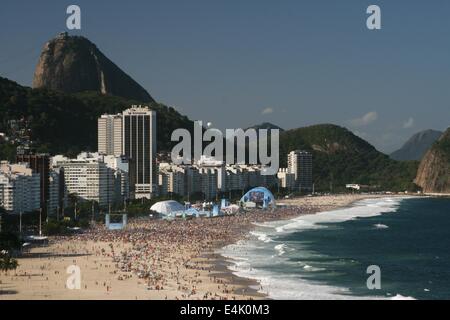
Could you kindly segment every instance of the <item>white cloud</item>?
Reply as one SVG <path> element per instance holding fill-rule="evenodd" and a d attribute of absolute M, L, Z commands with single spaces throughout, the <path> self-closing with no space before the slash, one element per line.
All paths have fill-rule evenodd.
<path fill-rule="evenodd" d="M 365 126 L 377 120 L 378 119 L 378 115 L 377 112 L 371 111 L 373 112 L 368 112 L 368 113 L 359 118 L 352 119 L 350 122 L 353 126 L 359 126 L 357 127 Z"/>
<path fill-rule="evenodd" d="M 403 128 L 406 129 L 413 127 L 415 122 L 413 118 L 411 116 L 408 120 L 403 123 Z"/>
<path fill-rule="evenodd" d="M 270 114 L 274 112 L 274 109 L 269 107 L 264 109 L 261 111 L 262 116 L 263 115 L 265 115 Z"/>

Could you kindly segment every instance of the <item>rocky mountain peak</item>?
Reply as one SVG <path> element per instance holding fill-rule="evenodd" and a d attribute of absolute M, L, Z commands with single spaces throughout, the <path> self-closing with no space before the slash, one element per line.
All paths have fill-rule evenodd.
<path fill-rule="evenodd" d="M 86 38 L 81 36 L 70 36 L 66 33 L 61 33 L 56 37 L 47 42 L 43 48 L 37 65 L 35 71 L 33 82 L 33 88 L 45 88 L 70 93 L 85 91 L 95 91 L 107 95 L 113 95 L 145 102 L 153 102 L 154 100 L 146 90 L 110 60 L 98 49 L 96 45 Z"/>

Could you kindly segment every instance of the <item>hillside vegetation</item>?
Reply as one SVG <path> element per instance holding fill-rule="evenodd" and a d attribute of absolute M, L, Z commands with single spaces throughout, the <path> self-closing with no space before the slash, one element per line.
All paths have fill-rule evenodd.
<path fill-rule="evenodd" d="M 8 120 L 26 120 L 32 135 L 31 138 L 39 152 L 60 153 L 73 155 L 83 150 L 95 151 L 97 147 L 97 120 L 100 115 L 106 113 L 117 113 L 129 107 L 133 104 L 145 104 L 157 112 L 157 125 L 158 151 L 170 150 L 171 146 L 170 137 L 173 130 L 177 128 L 185 128 L 192 130 L 193 123 L 186 117 L 181 115 L 174 109 L 158 103 L 152 103 L 148 104 L 115 96 L 103 95 L 96 92 L 85 92 L 73 94 L 68 94 L 45 89 L 33 89 L 21 86 L 16 83 L 4 78 L 0 78 L 0 132 L 8 132 Z"/>
<path fill-rule="evenodd" d="M 316 190 L 330 190 L 332 186 L 333 191 L 341 190 L 349 183 L 355 183 L 373 186 L 378 186 L 378 190 L 391 190 L 400 191 L 416 189 L 413 180 L 417 171 L 418 161 L 407 161 L 403 162 L 392 160 L 386 155 L 378 151 L 371 145 L 345 128 L 330 124 L 321 124 L 302 128 L 285 131 L 280 136 L 280 161 L 283 166 L 287 165 L 287 155 L 289 151 L 299 149 L 313 152 L 313 174 Z"/>

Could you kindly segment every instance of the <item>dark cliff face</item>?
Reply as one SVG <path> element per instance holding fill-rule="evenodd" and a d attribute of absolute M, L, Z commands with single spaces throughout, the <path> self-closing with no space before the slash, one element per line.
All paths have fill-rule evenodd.
<path fill-rule="evenodd" d="M 423 158 L 420 164 L 415 181 L 415 183 L 421 187 L 425 193 L 450 193 L 450 127 L 433 145 Z"/>
<path fill-rule="evenodd" d="M 51 40 L 45 44 L 36 67 L 33 82 L 33 88 L 46 88 L 68 93 L 72 93 L 84 91 L 94 91 L 109 95 L 113 95 L 144 102 L 155 102 L 149 93 L 105 56 L 94 44 L 84 37 L 74 36 L 69 36 L 66 34 L 63 34 Z"/>
<path fill-rule="evenodd" d="M 442 132 L 433 130 L 426 130 L 413 135 L 402 147 L 402 148 L 390 154 L 390 158 L 397 160 L 418 160 L 420 161 L 435 141 L 437 141 L 442 134 Z"/>

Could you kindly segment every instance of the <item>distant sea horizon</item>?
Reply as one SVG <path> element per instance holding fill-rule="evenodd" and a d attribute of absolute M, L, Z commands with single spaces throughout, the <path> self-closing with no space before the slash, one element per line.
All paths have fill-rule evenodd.
<path fill-rule="evenodd" d="M 348 207 L 312 215 L 301 216 L 287 221 L 278 221 L 258 224 L 249 240 L 243 240 L 220 249 L 220 253 L 232 262 L 230 269 L 236 275 L 257 280 L 260 284 L 257 289 L 273 299 L 450 299 L 450 198 L 416 197 L 388 197 L 382 198 L 361 200 Z M 367 278 L 371 275 L 365 272 L 369 265 L 378 265 L 381 271 L 381 290 L 369 290 L 366 285 Z"/>

